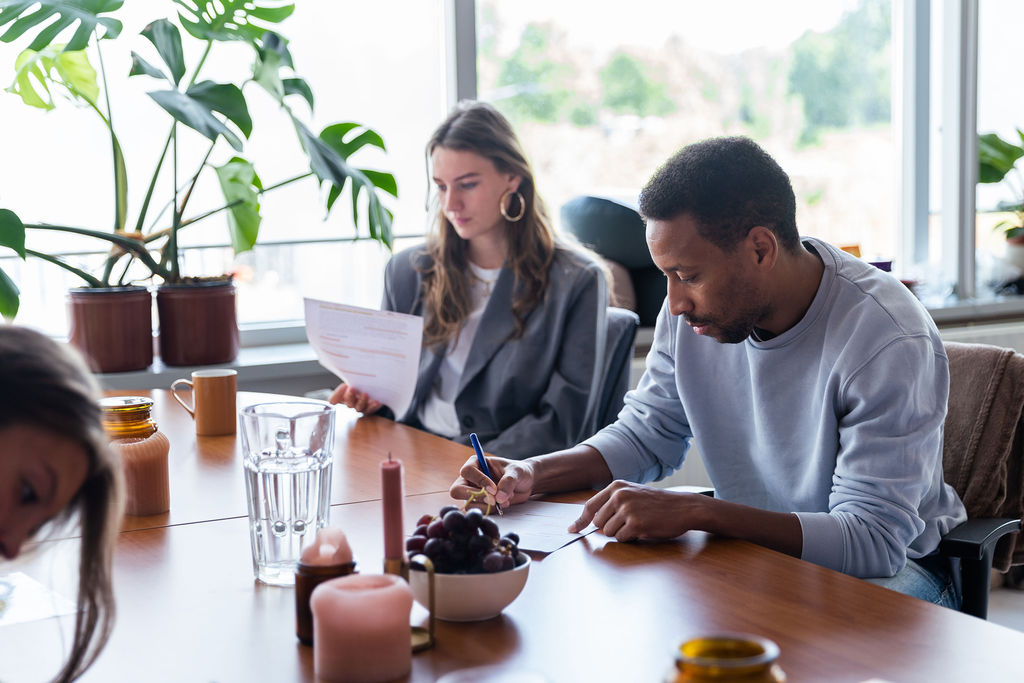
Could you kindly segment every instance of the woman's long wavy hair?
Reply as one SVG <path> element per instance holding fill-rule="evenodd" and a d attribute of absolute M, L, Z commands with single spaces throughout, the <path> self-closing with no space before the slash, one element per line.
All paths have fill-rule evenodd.
<path fill-rule="evenodd" d="M 69 438 L 82 446 L 88 458 L 88 469 L 84 483 L 55 522 L 78 520 L 81 531 L 76 619 L 70 655 L 55 680 L 63 682 L 73 680 L 84 672 L 103 648 L 113 626 L 115 610 L 111 579 L 112 556 L 123 508 L 123 476 L 120 463 L 110 448 L 102 427 L 98 387 L 82 358 L 71 348 L 29 329 L 0 324 L 0 429 L 18 425 L 29 425 Z"/>
<path fill-rule="evenodd" d="M 537 196 L 532 171 L 519 141 L 507 119 L 490 104 L 468 100 L 457 105 L 431 137 L 426 147 L 427 162 L 436 148 L 472 152 L 491 161 L 500 173 L 518 175 L 521 179 L 518 190 L 524 201 L 522 218 L 515 222 L 505 221 L 508 259 L 506 264 L 514 273 L 514 296 L 512 310 L 516 323 L 515 337 L 521 336 L 525 327 L 525 318 L 542 300 L 548 284 L 548 273 L 556 248 L 555 237 L 541 199 Z M 467 241 L 460 238 L 438 202 L 432 230 L 427 239 L 429 262 L 423 269 L 424 283 L 423 299 L 425 311 L 425 344 L 444 345 L 454 338 L 471 311 L 471 279 L 468 266 Z M 518 213 L 518 201 L 512 199 L 507 212 L 514 216 Z"/>

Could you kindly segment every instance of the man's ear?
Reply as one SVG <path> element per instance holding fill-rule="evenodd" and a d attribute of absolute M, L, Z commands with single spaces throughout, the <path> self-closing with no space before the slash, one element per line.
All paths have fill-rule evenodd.
<path fill-rule="evenodd" d="M 779 253 L 779 245 L 776 235 L 768 228 L 759 225 L 754 227 L 749 231 L 746 239 L 756 260 L 756 264 L 760 268 L 771 269 L 777 260 Z"/>

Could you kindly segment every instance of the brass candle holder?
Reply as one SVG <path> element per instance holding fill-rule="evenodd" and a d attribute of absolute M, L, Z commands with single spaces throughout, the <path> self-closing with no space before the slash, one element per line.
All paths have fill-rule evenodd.
<path fill-rule="evenodd" d="M 426 571 L 428 580 L 428 627 L 415 626 L 411 627 L 411 642 L 413 654 L 433 647 L 435 640 L 435 572 L 433 562 L 426 556 L 421 554 L 413 557 L 410 562 L 405 563 L 405 577 L 408 582 L 408 573 L 410 565 L 415 569 Z"/>
<path fill-rule="evenodd" d="M 400 558 L 385 558 L 383 562 L 383 573 L 399 576 L 408 582 L 409 576 L 409 561 L 404 555 Z"/>

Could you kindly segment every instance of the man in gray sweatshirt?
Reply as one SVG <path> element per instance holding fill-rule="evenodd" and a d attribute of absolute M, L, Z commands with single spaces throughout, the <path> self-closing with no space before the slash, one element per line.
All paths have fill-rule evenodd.
<path fill-rule="evenodd" d="M 673 156 L 651 179 L 639 197 L 652 259 L 667 277 L 667 293 L 640 385 L 628 395 L 617 421 L 576 447 L 518 462 L 490 459 L 496 486 L 468 461 L 451 494 L 464 499 L 472 486 L 487 488 L 501 504 L 517 503 L 532 494 L 605 485 L 587 504 L 573 531 L 592 523 L 616 539 L 669 538 L 696 529 L 747 540 L 941 604 L 956 607 L 959 601 L 945 562 L 934 555 L 941 535 L 967 517 L 962 504 L 941 473 L 942 432 L 948 395 L 948 365 L 941 339 L 927 311 L 897 279 L 818 239 L 799 237 L 795 222 L 795 199 L 788 176 L 768 154 L 747 138 L 717 138 L 690 145 Z M 714 498 L 643 486 L 678 469 L 692 440 L 698 444 L 716 492 Z"/>

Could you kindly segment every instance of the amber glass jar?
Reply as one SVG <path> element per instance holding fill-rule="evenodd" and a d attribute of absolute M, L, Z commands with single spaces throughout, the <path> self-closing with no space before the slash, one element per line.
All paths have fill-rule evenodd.
<path fill-rule="evenodd" d="M 169 484 L 168 457 L 170 445 L 166 435 L 159 431 L 151 413 L 154 401 L 145 397 L 109 397 L 100 400 L 104 428 L 111 440 L 111 446 L 121 454 L 126 486 L 126 514 L 143 516 L 163 513 L 169 511 Z"/>
<path fill-rule="evenodd" d="M 313 619 L 310 604 L 310 600 L 313 590 L 320 584 L 331 579 L 355 573 L 356 561 L 329 565 L 314 565 L 306 564 L 300 560 L 297 565 L 295 574 L 296 620 L 296 635 L 301 642 L 306 645 L 313 645 Z"/>
<path fill-rule="evenodd" d="M 784 683 L 787 677 L 776 662 L 779 654 L 779 647 L 770 640 L 753 635 L 738 633 L 726 633 L 698 637 L 685 641 L 679 648 L 676 654 L 675 669 L 667 679 L 671 683 L 695 683 L 708 681 L 746 683 Z"/>

